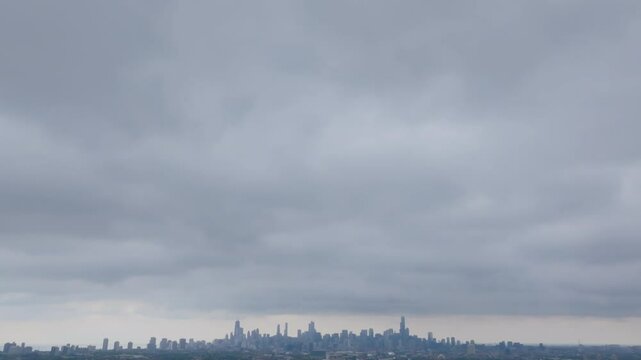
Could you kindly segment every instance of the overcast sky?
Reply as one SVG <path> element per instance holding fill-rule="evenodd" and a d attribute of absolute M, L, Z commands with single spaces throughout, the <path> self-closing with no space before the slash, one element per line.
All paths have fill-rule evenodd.
<path fill-rule="evenodd" d="M 131 2 L 119 1 L 0 1 L 0 340 L 98 342 L 104 336 L 140 339 L 190 330 L 184 336 L 211 339 L 230 330 L 236 317 L 244 320 L 247 328 L 276 321 L 316 318 L 319 329 L 376 325 L 397 328 L 397 316 L 406 314 L 410 328 L 426 331 L 439 321 L 457 337 L 477 324 L 488 327 L 476 339 L 499 340 L 514 333 L 534 342 L 554 332 L 528 337 L 524 318 L 561 329 L 552 340 L 575 342 L 578 337 L 614 342 L 637 342 L 641 327 L 641 90 L 641 2 L 631 1 L 328 1 Z M 63 322 L 70 331 L 54 330 Z"/>

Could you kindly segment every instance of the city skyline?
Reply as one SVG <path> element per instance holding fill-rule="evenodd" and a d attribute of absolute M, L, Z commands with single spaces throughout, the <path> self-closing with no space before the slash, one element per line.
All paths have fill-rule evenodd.
<path fill-rule="evenodd" d="M 486 331 L 492 327 L 487 318 L 475 323 L 466 317 L 463 322 L 447 327 L 445 323 L 452 325 L 452 318 L 437 319 L 430 318 L 431 327 L 425 326 L 412 317 L 416 326 L 415 331 L 408 325 L 409 335 L 427 339 L 430 333 L 438 340 L 454 337 L 460 340 L 473 340 L 477 343 L 494 345 L 504 341 L 512 341 L 530 345 L 542 343 L 549 345 L 615 345 L 636 346 L 641 345 L 637 335 L 630 332 L 630 325 L 626 325 L 623 319 L 618 319 L 621 332 L 612 334 L 599 331 L 603 325 L 596 319 L 583 322 L 566 318 L 561 327 L 540 321 L 540 318 L 518 318 L 513 320 L 513 325 L 498 332 L 503 335 L 488 337 Z M 132 337 L 105 334 L 99 341 L 76 341 L 71 337 L 62 336 L 62 341 L 32 343 L 29 339 L 4 335 L 0 338 L 0 342 L 12 341 L 18 344 L 24 342 L 39 350 L 47 350 L 51 347 L 70 343 L 86 347 L 95 346 L 98 350 L 103 347 L 102 339 L 108 339 L 108 349 L 113 350 L 114 341 L 119 341 L 122 348 L 126 348 L 130 341 L 134 348 L 139 347 L 145 349 L 151 335 L 159 340 L 163 338 L 177 340 L 182 338 L 209 341 L 216 339 L 223 339 L 232 333 L 234 321 L 221 319 L 221 324 L 226 324 L 228 328 L 209 329 L 205 337 L 201 331 L 195 332 L 183 328 L 171 334 L 160 333 L 152 335 L 137 333 Z M 372 329 L 375 334 L 381 334 L 385 331 L 391 329 L 398 335 L 401 329 L 392 327 L 395 317 L 385 317 L 384 322 L 360 323 L 361 327 L 347 328 L 341 325 L 342 316 L 337 316 L 327 324 L 320 323 L 319 333 L 339 333 L 343 330 L 356 334 L 365 329 Z M 250 317 L 242 334 L 259 329 L 261 334 L 276 335 L 278 326 L 288 324 L 290 338 L 298 338 L 297 330 L 307 331 L 310 323 L 301 317 L 290 316 L 295 319 L 293 328 L 291 321 L 252 322 Z M 524 322 L 532 331 L 528 333 L 519 333 L 517 325 L 523 326 Z M 264 328 L 254 326 L 251 324 L 261 324 Z M 567 320 L 574 320 L 574 324 Z"/>
<path fill-rule="evenodd" d="M 224 338 L 209 341 L 183 337 L 178 339 L 151 337 L 145 345 L 137 346 L 130 340 L 124 347 L 119 340 L 104 338 L 100 347 L 94 345 L 82 346 L 69 343 L 42 350 L 25 343 L 9 342 L 4 343 L 0 359 L 39 359 L 43 357 L 73 359 L 119 359 L 128 358 L 165 359 L 169 358 L 182 359 L 218 359 L 241 358 L 249 360 L 268 358 L 274 360 L 308 359 L 313 360 L 352 360 L 357 359 L 382 360 L 399 359 L 444 360 L 448 358 L 490 360 L 532 358 L 551 360 L 579 358 L 600 360 L 607 356 L 610 360 L 636 360 L 641 354 L 641 345 L 625 346 L 615 344 L 595 345 L 579 344 L 565 345 L 543 344 L 525 344 L 518 341 L 504 340 L 492 345 L 453 336 L 441 337 L 430 330 L 424 338 L 412 333 L 404 316 L 400 316 L 397 330 L 389 328 L 379 333 L 370 327 L 356 332 L 345 329 L 334 333 L 324 333 L 318 330 L 314 320 L 308 322 L 306 330 L 297 329 L 295 336 L 288 336 L 289 326 L 287 321 L 282 332 L 280 323 L 276 324 L 275 333 L 269 333 L 256 328 L 249 330 L 238 319 Z"/>
<path fill-rule="evenodd" d="M 338 337 L 345 350 L 349 350 L 351 345 L 349 343 L 350 338 L 359 339 L 367 338 L 371 340 L 392 337 L 396 338 L 400 341 L 409 341 L 410 339 L 427 342 L 428 346 L 441 346 L 454 347 L 463 345 L 467 346 L 476 344 L 473 339 L 462 341 L 453 336 L 441 337 L 435 336 L 431 330 L 423 337 L 417 334 L 412 334 L 406 324 L 405 316 L 400 316 L 399 329 L 390 328 L 377 332 L 373 328 L 361 329 L 357 336 L 355 331 L 342 328 L 340 332 L 330 333 L 325 333 L 317 330 L 315 321 L 311 320 L 307 325 L 307 330 L 301 329 L 296 329 L 296 335 L 288 336 L 289 323 L 284 321 L 284 331 L 281 333 L 281 323 L 277 324 L 274 333 L 267 330 L 262 331 L 258 328 L 247 329 L 242 326 L 240 320 L 236 320 L 232 331 L 226 334 L 224 338 L 216 339 L 210 341 L 191 338 L 170 339 L 162 338 L 159 342 L 157 337 L 152 336 L 145 346 L 137 346 L 136 349 L 145 349 L 149 351 L 170 351 L 194 349 L 199 345 L 205 346 L 217 343 L 234 347 L 249 348 L 256 345 L 256 341 L 272 338 L 285 340 L 290 339 L 310 343 L 325 341 L 327 336 Z M 103 338 L 101 351 L 122 351 L 123 348 L 118 340 L 114 341 L 110 349 L 110 338 Z M 134 348 L 133 342 L 129 341 L 126 350 L 130 350 Z M 504 341 L 500 342 L 512 345 L 513 341 Z M 395 344 L 395 347 L 401 347 L 409 345 Z M 394 348 L 389 348 L 385 351 L 397 350 Z M 91 349 L 95 350 L 96 346 L 91 345 Z"/>
<path fill-rule="evenodd" d="M 315 321 L 311 320 L 307 325 L 307 330 L 297 328 L 295 336 L 288 336 L 289 322 L 284 322 L 284 329 L 281 333 L 281 323 L 277 323 L 274 332 L 257 328 L 248 329 L 243 327 L 239 319 L 235 321 L 233 329 L 222 338 L 215 338 L 210 341 L 202 339 L 187 338 L 171 339 L 151 336 L 146 344 L 135 344 L 131 341 L 127 341 L 126 346 L 121 345 L 120 340 L 116 340 L 105 337 L 100 346 L 93 344 L 88 344 L 84 349 L 91 351 L 116 351 L 133 350 L 162 351 L 195 350 L 200 346 L 204 347 L 213 345 L 243 348 L 251 348 L 256 346 L 256 341 L 267 339 L 289 339 L 311 344 L 323 340 L 327 341 L 326 337 L 338 337 L 344 350 L 357 350 L 356 346 L 349 345 L 349 338 L 360 339 L 374 339 L 395 338 L 399 342 L 393 346 L 388 344 L 384 351 L 398 350 L 407 347 L 410 340 L 422 342 L 421 346 L 434 347 L 455 347 L 462 346 L 474 348 L 474 345 L 488 345 L 471 339 L 462 339 L 452 335 L 441 337 L 430 330 L 423 336 L 413 333 L 407 325 L 405 316 L 401 316 L 398 329 L 390 328 L 378 331 L 370 327 L 359 331 L 344 329 L 334 333 L 317 331 Z M 14 343 L 5 343 L 4 352 L 9 353 L 14 348 L 25 349 L 25 341 L 20 344 Z M 495 344 L 502 345 L 509 344 L 508 346 L 532 345 L 510 340 L 501 340 Z M 61 347 L 53 345 L 51 351 L 58 351 Z M 27 351 L 31 351 L 32 347 L 26 346 Z M 533 345 L 544 346 L 542 342 Z M 321 346 L 320 350 L 329 350 Z M 405 345 L 400 343 L 407 341 Z"/>

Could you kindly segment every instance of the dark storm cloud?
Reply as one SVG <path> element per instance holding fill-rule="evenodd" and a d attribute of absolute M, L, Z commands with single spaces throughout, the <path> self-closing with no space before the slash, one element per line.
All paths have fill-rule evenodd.
<path fill-rule="evenodd" d="M 439 3 L 332 2 L 136 3 L 2 3 L 0 14 L 0 273 L 0 300 L 6 314 L 19 305 L 25 315 L 47 313 L 47 307 L 72 301 L 121 300 L 145 303 L 148 310 L 219 311 L 238 313 L 339 313 L 640 315 L 638 278 L 641 273 L 638 215 L 641 208 L 640 108 L 638 104 L 641 15 L 635 2 L 500 2 L 476 4 L 455 1 Z"/>

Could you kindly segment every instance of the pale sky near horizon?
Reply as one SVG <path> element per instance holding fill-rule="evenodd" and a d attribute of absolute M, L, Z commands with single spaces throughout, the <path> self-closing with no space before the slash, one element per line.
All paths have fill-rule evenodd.
<path fill-rule="evenodd" d="M 140 341 L 156 336 L 207 338 L 225 334 L 239 317 L 248 327 L 272 328 L 281 317 L 302 325 L 314 318 L 320 329 L 398 328 L 398 317 L 404 313 L 412 330 L 479 340 L 572 343 L 639 343 L 641 331 L 641 101 L 641 2 L 637 1 L 173 1 L 27 1 L 0 1 L 0 341 L 98 343 L 103 336 Z"/>

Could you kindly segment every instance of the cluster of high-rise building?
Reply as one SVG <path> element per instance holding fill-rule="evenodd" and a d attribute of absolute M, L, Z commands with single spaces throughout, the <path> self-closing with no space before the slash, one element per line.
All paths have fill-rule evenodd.
<path fill-rule="evenodd" d="M 52 346 L 50 350 L 50 355 L 77 355 L 88 354 L 92 353 L 96 351 L 96 347 L 91 345 L 89 346 L 83 347 L 76 345 L 67 344 L 62 346 Z M 26 346 L 24 342 L 18 345 L 14 342 L 8 342 L 4 344 L 3 350 L 2 354 L 15 355 L 24 355 L 34 353 L 34 349 L 30 346 Z"/>
<path fill-rule="evenodd" d="M 193 351 L 223 349 L 232 349 L 265 350 L 280 352 L 343 351 L 415 351 L 438 348 L 459 347 L 464 346 L 473 352 L 475 347 L 474 340 L 463 342 L 452 337 L 448 337 L 437 341 L 432 332 L 427 333 L 427 338 L 422 338 L 411 334 L 403 315 L 400 320 L 398 331 L 389 328 L 381 333 L 375 333 L 372 328 L 362 330 L 358 333 L 345 330 L 335 333 L 322 333 L 317 330 L 314 321 L 309 322 L 306 331 L 298 329 L 294 337 L 289 335 L 289 324 L 285 322 L 282 328 L 280 323 L 276 326 L 275 335 L 263 333 L 258 329 L 246 331 L 237 319 L 234 325 L 234 329 L 223 338 L 209 342 L 183 338 L 175 340 L 163 338 L 158 342 L 156 337 L 151 337 L 145 347 L 135 347 L 131 341 L 124 345 L 115 340 L 111 345 L 109 338 L 104 338 L 100 350 L 117 352 L 132 351 Z M 51 354 L 81 354 L 96 351 L 96 346 L 82 347 L 68 344 L 61 347 L 51 347 Z M 27 347 L 24 343 L 20 346 L 15 343 L 6 343 L 4 347 L 4 353 L 16 354 L 33 351 L 31 347 Z"/>
<path fill-rule="evenodd" d="M 113 343 L 113 347 L 111 350 L 117 351 L 121 351 L 125 349 L 118 340 Z M 102 345 L 101 350 L 106 351 L 110 350 L 109 346 L 109 339 L 104 337 Z M 126 350 L 134 350 L 133 349 L 133 341 L 132 343 L 131 341 L 127 343 Z"/>
<path fill-rule="evenodd" d="M 514 360 L 522 358 L 556 360 L 563 358 L 575 358 L 578 353 L 585 360 L 600 360 L 604 359 L 617 360 L 638 360 L 641 353 L 641 347 L 628 347 L 612 346 L 604 347 L 562 346 L 547 348 L 542 344 L 526 346 L 517 342 L 505 341 L 493 345 L 477 344 L 473 340 L 463 341 L 451 336 L 438 339 L 432 332 L 428 332 L 424 338 L 412 334 L 406 324 L 405 317 L 401 317 L 398 330 L 389 328 L 377 334 L 372 328 L 363 329 L 356 333 L 346 330 L 334 333 L 321 333 L 316 329 L 316 325 L 312 320 L 305 331 L 298 329 L 294 336 L 289 336 L 289 323 L 277 324 L 274 335 L 262 332 L 258 329 L 245 330 L 239 321 L 235 322 L 233 330 L 220 339 L 209 341 L 182 338 L 175 340 L 163 338 L 158 341 L 156 337 L 151 337 L 146 345 L 134 347 L 131 341 L 125 346 L 118 341 L 111 343 L 108 338 L 103 339 L 102 346 L 98 349 L 94 346 L 83 347 L 69 344 L 60 347 L 54 346 L 48 353 L 52 356 L 59 356 L 69 359 L 96 359 L 102 360 L 145 357 L 149 359 L 166 359 L 165 352 L 189 352 L 194 353 L 238 351 L 246 355 L 245 359 L 263 358 L 266 353 L 273 360 L 292 360 L 294 354 L 301 355 L 310 360 L 328 359 L 333 360 L 387 360 L 399 358 L 396 354 L 401 354 L 400 359 L 408 359 L 443 360 L 447 358 L 469 358 L 487 360 Z M 4 344 L 0 359 L 36 359 L 47 352 L 35 351 L 24 343 L 19 345 L 14 342 L 9 342 Z"/>
<path fill-rule="evenodd" d="M 201 353 L 237 351 L 246 355 L 245 359 L 263 358 L 266 353 L 273 360 L 292 360 L 294 355 L 300 355 L 311 360 L 327 359 L 334 360 L 375 360 L 408 359 L 443 360 L 447 358 L 469 358 L 487 360 L 515 360 L 520 358 L 555 360 L 562 358 L 576 358 L 576 354 L 582 355 L 583 360 L 600 360 L 604 359 L 617 360 L 638 360 L 641 353 L 641 347 L 630 347 L 610 346 L 606 347 L 560 346 L 547 348 L 542 345 L 524 345 L 517 342 L 505 341 L 493 345 L 477 344 L 473 340 L 463 341 L 451 336 L 438 339 L 432 332 L 428 332 L 424 338 L 412 334 L 406 324 L 405 317 L 401 317 L 398 330 L 389 328 L 379 333 L 370 328 L 355 332 L 344 330 L 334 333 L 320 333 L 312 320 L 305 331 L 298 329 L 294 335 L 290 336 L 288 323 L 277 324 L 274 335 L 262 332 L 258 329 L 246 330 L 242 327 L 240 321 L 236 321 L 233 329 L 224 338 L 208 341 L 182 338 L 175 340 L 163 338 L 158 341 L 156 337 L 151 337 L 146 345 L 134 347 L 131 341 L 124 345 L 117 341 L 112 342 L 107 338 L 103 339 L 102 346 L 98 349 L 94 346 L 83 347 L 69 344 L 51 347 L 48 355 L 74 359 L 98 359 L 103 360 L 145 357 L 149 359 L 167 359 L 165 352 Z M 24 343 L 19 345 L 14 342 L 9 342 L 4 344 L 0 359 L 36 359 L 47 352 L 35 351 Z M 400 358 L 395 355 L 401 354 Z"/>
<path fill-rule="evenodd" d="M 403 315 L 398 331 L 389 328 L 381 333 L 375 333 L 372 328 L 364 329 L 357 333 L 346 330 L 336 333 L 323 334 L 317 331 L 313 320 L 308 324 L 307 331 L 298 330 L 295 337 L 290 337 L 288 333 L 288 323 L 284 323 L 284 331 L 281 333 L 281 324 L 277 325 L 275 335 L 261 333 L 259 329 L 245 331 L 241 326 L 239 321 L 235 322 L 234 330 L 223 339 L 214 341 L 213 346 L 236 347 L 255 350 L 272 349 L 270 350 L 310 352 L 315 351 L 414 351 L 438 348 L 457 347 L 463 346 L 471 352 L 475 352 L 475 344 L 473 340 L 462 342 L 454 337 L 448 337 L 438 340 L 434 336 L 432 332 L 428 333 L 426 339 L 411 334 Z"/>
<path fill-rule="evenodd" d="M 29 353 L 33 351 L 32 347 L 28 346 L 27 347 L 23 341 L 20 345 L 19 345 L 14 342 L 8 343 L 10 342 L 8 342 L 4 344 L 3 349 L 3 353 L 12 354 L 20 354 Z"/>
<path fill-rule="evenodd" d="M 258 329 L 246 330 L 242 327 L 240 321 L 235 322 L 233 330 L 220 339 L 209 341 L 182 338 L 175 340 L 164 338 L 158 341 L 156 337 L 151 337 L 145 346 L 134 348 L 134 344 L 130 341 L 125 345 L 116 340 L 111 344 L 108 338 L 103 339 L 102 346 L 98 349 L 94 346 L 82 347 L 68 344 L 61 347 L 52 347 L 49 353 L 53 355 L 86 355 L 96 351 L 109 352 L 145 352 L 150 353 L 176 351 L 249 350 L 277 353 L 352 352 L 382 353 L 397 352 L 421 352 L 454 353 L 472 355 L 480 349 L 486 349 L 484 345 L 476 345 L 474 340 L 462 341 L 453 336 L 437 339 L 432 332 L 428 332 L 424 338 L 411 334 L 403 315 L 398 330 L 387 329 L 380 333 L 375 332 L 373 328 L 363 329 L 356 333 L 346 330 L 334 333 L 322 333 L 317 330 L 314 321 L 309 322 L 306 331 L 299 329 L 290 337 L 289 323 L 277 324 L 274 335 L 262 332 Z M 24 344 L 6 343 L 3 350 L 4 354 L 20 354 L 29 353 L 34 350 Z M 503 351 L 517 350 L 524 345 L 512 342 L 502 342 L 493 348 Z"/>

